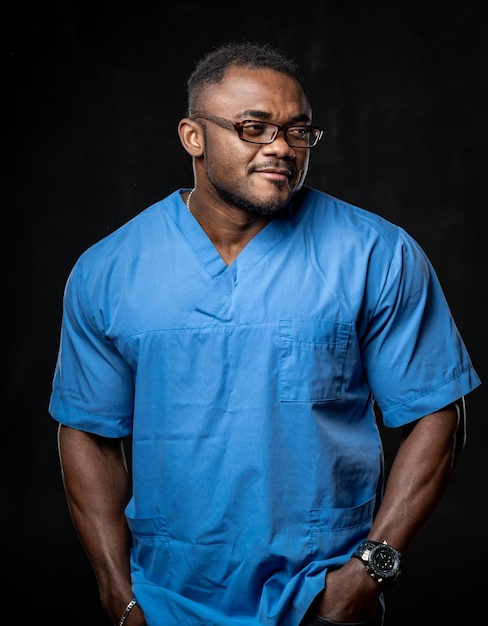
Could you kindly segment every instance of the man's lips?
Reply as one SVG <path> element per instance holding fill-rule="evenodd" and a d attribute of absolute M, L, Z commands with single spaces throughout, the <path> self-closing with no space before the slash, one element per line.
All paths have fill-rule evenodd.
<path fill-rule="evenodd" d="M 262 168 L 257 168 L 252 171 L 254 172 L 263 175 L 268 178 L 275 180 L 277 179 L 281 180 L 284 178 L 286 179 L 292 177 L 292 172 L 289 168 L 279 167 L 260 167 Z"/>

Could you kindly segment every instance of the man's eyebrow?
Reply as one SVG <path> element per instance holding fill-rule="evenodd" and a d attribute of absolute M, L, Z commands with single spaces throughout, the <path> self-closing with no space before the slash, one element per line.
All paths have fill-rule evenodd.
<path fill-rule="evenodd" d="M 235 116 L 241 119 L 246 119 L 271 120 L 273 116 L 270 112 L 254 109 L 246 109 Z M 290 123 L 302 122 L 311 123 L 310 117 L 304 113 L 301 113 L 291 118 Z"/>

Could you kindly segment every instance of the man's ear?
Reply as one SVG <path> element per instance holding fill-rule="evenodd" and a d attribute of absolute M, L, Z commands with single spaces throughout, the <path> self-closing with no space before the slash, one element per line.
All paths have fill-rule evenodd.
<path fill-rule="evenodd" d="M 182 144 L 185 150 L 193 157 L 198 157 L 203 155 L 204 151 L 204 140 L 203 131 L 200 125 L 194 121 L 188 118 L 183 118 L 178 125 L 178 133 Z"/>

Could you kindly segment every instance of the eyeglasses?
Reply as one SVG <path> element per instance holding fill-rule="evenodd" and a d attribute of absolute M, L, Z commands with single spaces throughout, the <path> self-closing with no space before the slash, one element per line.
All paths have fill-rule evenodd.
<path fill-rule="evenodd" d="M 285 125 L 281 126 L 271 123 L 254 120 L 246 120 L 239 122 L 234 122 L 221 117 L 202 113 L 196 113 L 191 116 L 191 119 L 205 119 L 223 128 L 236 131 L 240 139 L 243 141 L 256 144 L 270 144 L 275 140 L 281 130 L 284 130 L 285 141 L 292 147 L 305 148 L 310 148 L 316 146 L 324 133 L 320 128 L 312 126 L 303 126 Z"/>

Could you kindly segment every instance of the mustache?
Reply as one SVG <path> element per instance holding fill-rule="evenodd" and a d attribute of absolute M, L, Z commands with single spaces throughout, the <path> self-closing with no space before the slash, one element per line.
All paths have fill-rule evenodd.
<path fill-rule="evenodd" d="M 253 166 L 251 170 L 257 172 L 262 171 L 266 171 L 270 170 L 277 171 L 285 173 L 289 176 L 293 174 L 295 170 L 291 167 L 289 162 L 281 159 L 269 159 Z"/>

